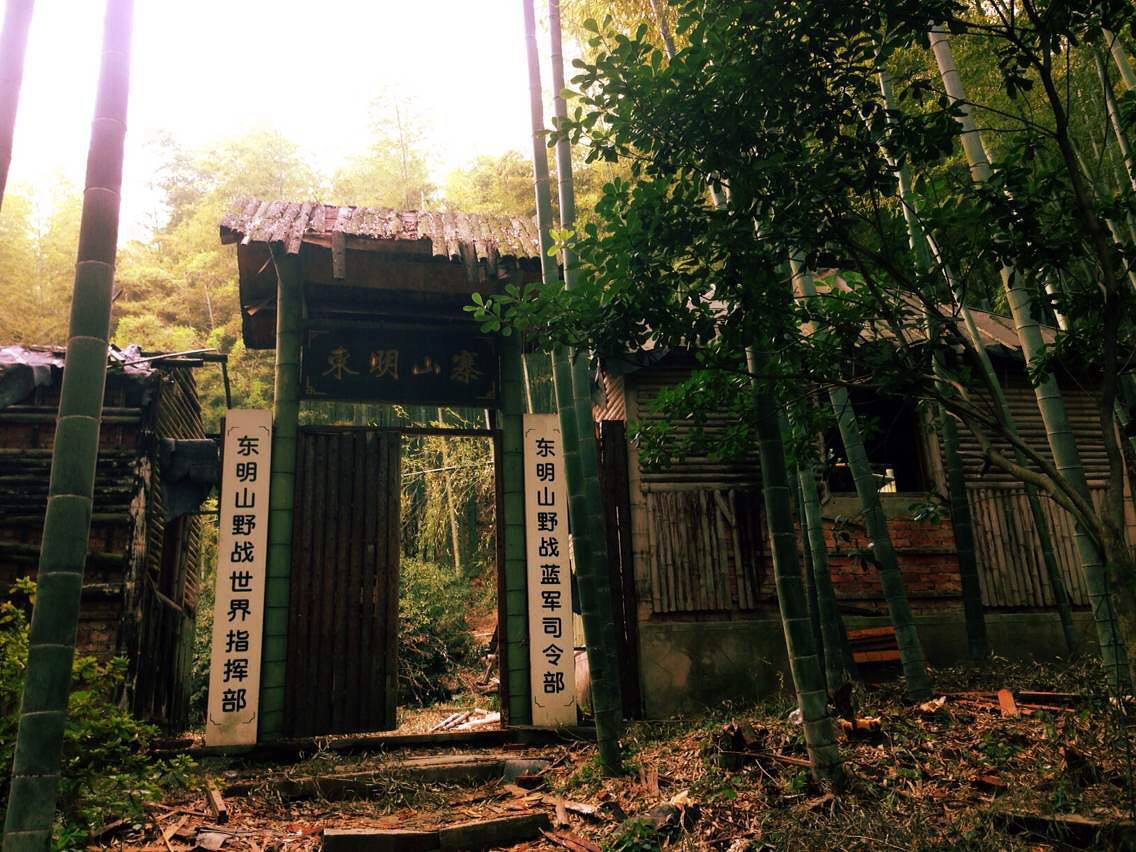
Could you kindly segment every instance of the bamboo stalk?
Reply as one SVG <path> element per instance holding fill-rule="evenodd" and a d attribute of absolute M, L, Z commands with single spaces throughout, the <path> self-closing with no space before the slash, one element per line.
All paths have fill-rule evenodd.
<path fill-rule="evenodd" d="M 867 455 L 858 421 L 846 388 L 833 386 L 828 392 L 854 482 L 870 544 L 895 633 L 906 683 L 905 688 L 910 700 L 923 701 L 930 696 L 930 684 L 925 665 L 922 647 L 914 622 L 904 583 L 879 496 L 879 487 Z M 795 289 L 806 298 L 815 298 L 816 291 L 811 275 L 797 257 L 790 257 L 790 265 Z"/>
<path fill-rule="evenodd" d="M 601 763 L 606 773 L 615 774 L 622 769 L 619 741 L 622 716 L 619 675 L 615 654 L 614 626 L 603 522 L 603 502 L 597 475 L 595 438 L 590 415 L 590 392 L 580 396 L 586 388 L 575 375 L 569 354 L 561 347 L 553 355 L 555 385 L 568 480 L 578 591 L 586 642 Z M 535 190 L 541 250 L 542 283 L 547 289 L 560 286 L 555 261 L 549 256 L 551 216 L 549 168 L 544 137 L 543 105 L 533 0 L 522 0 L 529 72 Z M 559 34 L 558 5 L 552 7 L 555 39 Z M 562 176 L 561 193 L 564 198 L 565 187 Z M 570 177 L 567 192 L 571 199 Z"/>
<path fill-rule="evenodd" d="M 936 413 L 942 438 L 952 530 L 956 546 L 969 656 L 976 660 L 986 659 L 990 652 L 985 623 L 971 513 L 967 496 L 965 475 L 959 451 L 957 421 L 939 404 Z M 909 169 L 900 164 L 896 169 L 903 212 L 912 251 L 919 270 L 930 273 L 934 271 L 931 254 L 916 210 Z M 940 351 L 933 353 L 933 367 L 936 386 L 941 394 L 950 393 Z M 885 109 L 890 115 L 893 105 L 891 81 L 886 68 L 880 68 L 878 75 Z M 928 340 L 934 345 L 932 319 L 928 310 L 925 316 Z"/>
<path fill-rule="evenodd" d="M 34 0 L 8 0 L 3 27 L 0 33 L 0 208 L 2 206 L 13 148 L 14 132 L 22 80 L 27 41 L 33 12 Z"/>
<path fill-rule="evenodd" d="M 838 785 L 843 781 L 844 774 L 833 725 L 827 709 L 828 697 L 824 673 L 817 655 L 799 567 L 797 544 L 792 515 L 792 500 L 780 423 L 777 413 L 780 406 L 772 388 L 763 387 L 760 378 L 759 355 L 751 347 L 747 352 L 747 361 L 753 380 L 754 411 L 762 476 L 762 486 L 778 600 L 792 677 L 801 714 L 804 737 L 813 773 L 818 778 Z"/>
<path fill-rule="evenodd" d="M 1131 683 L 1125 650 L 1109 589 L 1108 573 L 1098 545 L 1079 522 L 1075 528 L 1075 541 L 1088 591 L 1103 662 L 1113 688 L 1127 692 Z M 1055 377 L 1051 375 L 1035 385 L 1035 393 L 1057 469 L 1083 499 L 1091 499 L 1079 453 L 1068 419 L 1063 399 Z M 930 32 L 930 42 L 948 98 L 960 108 L 960 138 L 974 182 L 982 184 L 992 178 L 992 168 L 965 96 L 965 92 L 944 28 L 936 27 Z M 1017 333 L 1028 367 L 1032 368 L 1045 358 L 1046 348 L 1039 325 L 1033 317 L 1031 294 L 1014 267 L 1003 266 L 1001 275 Z"/>
<path fill-rule="evenodd" d="M 36 601 L 31 620 L 27 665 L 4 833 L 4 849 L 13 852 L 49 848 L 60 777 L 64 730 L 92 508 L 101 414 L 107 367 L 107 353 L 119 217 L 130 64 L 133 0 L 108 0 L 104 28 L 103 51 L 87 166 L 67 352 L 52 461 L 51 480 L 38 569 Z"/>
<path fill-rule="evenodd" d="M 830 693 L 834 693 L 853 677 L 854 666 L 844 624 L 839 611 L 833 586 L 814 467 L 810 462 L 798 467 L 798 478 L 801 497 L 803 533 L 811 545 L 812 565 L 824 652 L 826 679 Z"/>

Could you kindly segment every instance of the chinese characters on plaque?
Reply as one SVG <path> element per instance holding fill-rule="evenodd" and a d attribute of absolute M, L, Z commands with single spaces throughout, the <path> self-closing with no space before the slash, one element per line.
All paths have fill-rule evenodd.
<path fill-rule="evenodd" d="M 484 408 L 494 407 L 497 403 L 499 372 L 497 351 L 493 339 L 465 326 L 409 327 L 403 325 L 340 325 L 309 328 L 304 342 L 301 370 L 302 391 L 305 398 L 350 401 L 380 401 L 428 404 L 465 405 Z"/>
<path fill-rule="evenodd" d="M 577 720 L 574 675 L 574 640 L 569 552 L 567 489 L 558 416 L 554 414 L 524 415 L 524 443 L 526 554 L 529 618 L 530 660 L 533 724 L 540 726 L 573 725 Z"/>
<path fill-rule="evenodd" d="M 253 745 L 257 738 L 261 647 L 264 605 L 272 415 L 269 410 L 228 410 L 224 428 L 223 468 L 219 496 L 218 564 L 217 569 L 206 734 L 206 745 Z"/>

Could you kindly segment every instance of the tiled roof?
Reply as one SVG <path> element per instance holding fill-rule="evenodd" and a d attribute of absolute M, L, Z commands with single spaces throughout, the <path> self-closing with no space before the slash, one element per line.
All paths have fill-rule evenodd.
<path fill-rule="evenodd" d="M 378 240 L 407 241 L 429 240 L 433 256 L 459 260 L 494 260 L 501 257 L 540 258 L 539 243 L 535 222 L 527 218 L 452 212 L 402 211 L 386 208 L 340 207 L 313 202 L 266 201 L 244 197 L 235 202 L 220 223 L 222 243 L 281 243 L 289 254 L 296 254 L 305 238 L 328 237 L 338 232 L 350 237 Z"/>

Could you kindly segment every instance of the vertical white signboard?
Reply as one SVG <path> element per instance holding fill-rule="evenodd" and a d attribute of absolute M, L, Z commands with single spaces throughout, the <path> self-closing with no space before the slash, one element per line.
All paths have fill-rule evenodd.
<path fill-rule="evenodd" d="M 255 744 L 257 737 L 261 655 L 267 551 L 267 536 L 272 427 L 270 410 L 228 410 L 224 427 L 223 462 L 219 500 L 218 558 L 205 744 L 212 746 Z"/>
<path fill-rule="evenodd" d="M 524 445 L 526 548 L 532 705 L 532 723 L 538 726 L 574 725 L 577 720 L 574 677 L 574 650 L 568 526 L 568 494 L 558 416 L 554 414 L 524 415 Z"/>

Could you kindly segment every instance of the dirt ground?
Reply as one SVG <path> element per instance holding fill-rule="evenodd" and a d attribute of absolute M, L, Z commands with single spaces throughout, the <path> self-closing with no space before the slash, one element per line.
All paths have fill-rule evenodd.
<path fill-rule="evenodd" d="M 1133 818 L 1134 727 L 1128 707 L 1099 693 L 1100 671 L 1092 665 L 1014 666 L 998 660 L 988 668 L 935 671 L 936 700 L 921 707 L 908 705 L 894 682 L 856 690 L 857 716 L 868 730 L 842 733 L 842 751 L 849 778 L 844 790 L 823 790 L 809 779 L 800 728 L 787 719 L 792 706 L 786 699 L 747 709 L 723 706 L 702 718 L 631 723 L 625 737 L 625 775 L 607 779 L 600 774 L 593 744 L 568 740 L 544 747 L 492 746 L 508 758 L 540 758 L 550 763 L 540 777 L 523 779 L 533 790 L 496 780 L 476 787 L 418 783 L 400 775 L 396 761 L 412 755 L 454 753 L 457 749 L 424 749 L 387 754 L 343 755 L 326 747 L 296 762 L 199 759 L 200 783 L 242 789 L 225 797 L 230 819 L 218 826 L 201 793 L 154 805 L 151 822 L 102 839 L 100 848 L 303 850 L 319 848 L 324 828 L 422 828 L 536 811 L 547 813 L 557 839 L 538 837 L 510 849 L 891 849 L 950 848 L 979 849 L 1136 848 Z M 367 795 L 347 802 L 282 794 L 278 780 L 374 772 Z M 1015 691 L 1021 701 L 1007 712 L 991 694 L 1004 687 Z M 1051 693 L 1046 710 L 1027 691 Z"/>

